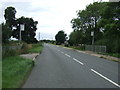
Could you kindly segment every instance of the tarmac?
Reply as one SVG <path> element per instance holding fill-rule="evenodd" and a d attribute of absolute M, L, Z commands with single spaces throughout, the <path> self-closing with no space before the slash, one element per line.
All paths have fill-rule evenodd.
<path fill-rule="evenodd" d="M 84 53 L 94 56 L 101 58 L 103 58 L 109 60 L 120 62 L 120 58 L 110 56 L 106 55 L 98 54 L 94 52 L 90 51 L 82 51 L 70 48 L 66 48 L 68 49 L 70 49 L 75 50 L 75 51 Z M 25 58 L 32 59 L 34 62 L 35 58 L 41 53 L 30 53 L 28 54 L 21 54 L 20 56 L 24 57 Z M 63 47 L 65 48 L 67 47 Z"/>

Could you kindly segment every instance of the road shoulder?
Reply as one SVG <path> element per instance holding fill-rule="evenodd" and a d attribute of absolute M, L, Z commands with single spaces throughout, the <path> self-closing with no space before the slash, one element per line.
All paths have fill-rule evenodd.
<path fill-rule="evenodd" d="M 38 53 L 31 53 L 27 54 L 21 54 L 20 56 L 25 58 L 35 60 L 35 58 L 40 54 Z"/>
<path fill-rule="evenodd" d="M 108 60 L 115 61 L 120 63 L 120 58 L 110 56 L 106 55 L 98 54 L 94 52 L 90 51 L 83 51 L 71 48 L 67 47 L 62 47 L 64 48 L 74 50 L 78 52 L 87 54 L 101 58 L 107 59 Z"/>

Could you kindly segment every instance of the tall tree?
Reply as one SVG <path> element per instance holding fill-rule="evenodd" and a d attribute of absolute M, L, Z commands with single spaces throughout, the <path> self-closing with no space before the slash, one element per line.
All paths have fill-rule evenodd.
<path fill-rule="evenodd" d="M 62 30 L 58 32 L 55 37 L 57 44 L 61 44 L 65 42 L 66 38 L 67 35 L 63 32 L 65 31 L 62 31 Z"/>
<path fill-rule="evenodd" d="M 24 28 L 25 26 L 24 31 L 21 31 L 21 34 L 22 40 L 28 43 L 34 43 L 38 41 L 35 39 L 35 32 L 37 29 L 37 27 L 36 27 L 38 23 L 39 22 L 35 21 L 31 18 L 28 18 L 22 17 L 16 20 L 17 25 L 16 23 L 17 27 L 16 25 L 17 28 L 13 30 L 13 34 L 12 32 L 13 37 L 17 38 L 18 39 L 21 37 L 19 36 L 20 34 L 19 35 L 20 29 L 20 25 L 23 24 L 24 24 Z"/>
<path fill-rule="evenodd" d="M 98 24 L 100 27 L 101 28 L 105 29 L 103 30 L 104 34 L 104 39 L 106 39 L 105 44 L 106 46 L 107 44 L 107 51 L 110 52 L 116 52 L 120 53 L 120 44 L 119 46 L 120 42 L 120 2 L 111 2 L 107 3 L 106 7 L 104 7 L 101 13 L 101 15 L 102 19 L 100 20 Z M 111 42 L 112 40 L 112 44 Z"/>
<path fill-rule="evenodd" d="M 72 27 L 74 31 L 79 30 L 83 32 L 85 38 L 83 38 L 85 42 L 83 43 L 87 44 L 91 44 L 91 39 L 92 39 L 91 35 L 91 31 L 94 31 L 94 40 L 96 41 L 100 39 L 101 39 L 102 35 L 103 35 L 100 28 L 98 26 L 98 21 L 101 20 L 101 16 L 100 13 L 101 15 L 101 11 L 102 9 L 104 5 L 105 7 L 105 3 L 101 3 L 95 2 L 96 3 L 91 4 L 86 7 L 86 9 L 81 11 L 82 10 L 77 11 L 77 18 L 72 19 L 71 22 L 72 23 Z"/>
<path fill-rule="evenodd" d="M 119 46 L 120 42 L 120 2 L 104 2 L 100 3 L 96 2 L 92 4 L 91 4 L 86 7 L 86 9 L 81 11 L 81 10 L 77 12 L 77 18 L 72 19 L 71 23 L 72 23 L 73 32 L 72 34 L 77 30 L 82 31 L 82 32 L 84 35 L 83 41 L 86 41 L 83 43 L 87 44 L 91 44 L 92 37 L 91 36 L 91 31 L 94 31 L 94 34 L 95 44 L 104 45 L 108 46 L 107 47 L 107 51 L 110 52 L 120 52 L 120 44 Z M 76 37 L 75 35 L 71 35 L 70 34 L 70 38 L 72 38 L 74 36 L 74 38 Z M 112 41 L 113 43 L 110 42 Z"/>
<path fill-rule="evenodd" d="M 16 9 L 15 8 L 10 6 L 11 7 L 7 7 L 5 10 L 5 14 L 4 15 L 6 22 L 6 23 L 10 28 L 12 31 L 12 26 L 16 25 L 15 24 L 16 17 L 15 19 Z"/>

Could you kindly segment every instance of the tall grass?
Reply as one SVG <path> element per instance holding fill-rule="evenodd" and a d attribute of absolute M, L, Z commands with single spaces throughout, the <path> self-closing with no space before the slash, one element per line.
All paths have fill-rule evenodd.
<path fill-rule="evenodd" d="M 2 52 L 2 57 L 3 55 L 2 62 L 2 88 L 20 88 L 20 87 L 23 83 L 27 76 L 26 76 L 30 71 L 32 69 L 33 63 L 32 59 L 26 59 L 19 56 L 18 56 L 19 54 L 28 53 L 40 52 L 42 49 L 42 44 L 27 44 L 25 43 L 21 46 L 23 47 L 19 50 L 14 50 L 9 48 L 5 49 L 6 50 Z"/>
<path fill-rule="evenodd" d="M 31 67 L 32 69 L 32 64 L 33 64 L 31 59 L 25 59 L 19 56 L 15 56 L 13 57 L 8 57 L 3 60 L 2 65 L 3 65 L 2 70 L 2 88 L 20 88 L 20 87 L 24 81 L 27 74 L 30 70 Z"/>

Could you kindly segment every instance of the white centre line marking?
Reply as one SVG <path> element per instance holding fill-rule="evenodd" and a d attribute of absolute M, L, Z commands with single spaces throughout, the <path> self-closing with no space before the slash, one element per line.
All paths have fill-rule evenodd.
<path fill-rule="evenodd" d="M 64 54 L 64 52 L 60 52 L 63 54 Z"/>
<path fill-rule="evenodd" d="M 73 59 L 73 60 L 81 64 L 81 65 L 85 65 L 83 63 L 78 60 L 74 58 Z"/>
<path fill-rule="evenodd" d="M 59 49 L 58 51 L 60 51 Z"/>
<path fill-rule="evenodd" d="M 116 86 L 120 88 L 120 85 L 114 82 L 108 78 L 99 73 L 93 69 L 90 70 L 92 71 L 103 78 Z"/>
<path fill-rule="evenodd" d="M 66 54 L 65 53 L 66 56 L 71 57 L 70 55 Z"/>

